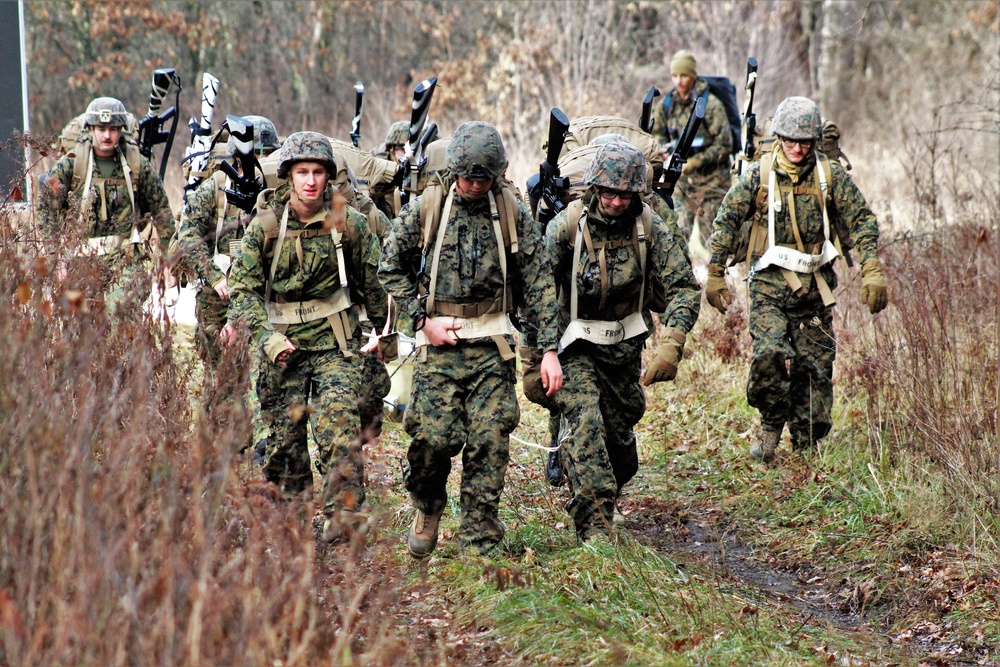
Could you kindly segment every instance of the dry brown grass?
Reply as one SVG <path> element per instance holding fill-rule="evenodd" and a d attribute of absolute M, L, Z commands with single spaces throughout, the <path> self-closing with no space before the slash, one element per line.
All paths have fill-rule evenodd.
<path fill-rule="evenodd" d="M 208 386 L 198 408 L 193 408 L 186 388 L 195 362 L 175 359 L 170 324 L 144 312 L 142 302 L 150 287 L 149 276 L 128 290 L 129 297 L 112 316 L 82 295 L 100 293 L 98 276 L 89 263 L 74 268 L 64 287 L 54 285 L 49 262 L 18 256 L 8 248 L 0 249 L 0 328 L 5 334 L 0 356 L 0 507 L 0 665 L 117 665 L 128 664 L 213 665 L 416 664 L 419 652 L 396 638 L 390 608 L 398 594 L 400 573 L 378 533 L 366 550 L 359 543 L 333 547 L 317 544 L 312 501 L 283 501 L 237 451 L 247 438 L 247 417 L 242 407 L 231 407 L 227 392 Z M 235 357 L 223 361 L 231 366 L 241 362 Z"/>

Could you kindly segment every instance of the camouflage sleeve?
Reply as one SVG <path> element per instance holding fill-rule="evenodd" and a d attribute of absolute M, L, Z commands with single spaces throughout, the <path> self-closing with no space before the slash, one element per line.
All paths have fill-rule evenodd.
<path fill-rule="evenodd" d="M 662 100 L 656 99 L 653 104 L 653 108 L 650 115 L 652 123 L 652 129 L 651 133 L 661 145 L 669 143 L 670 139 L 668 131 L 668 125 L 666 113 L 663 106 Z"/>
<path fill-rule="evenodd" d="M 714 166 L 724 162 L 731 149 L 731 135 L 727 116 L 723 105 L 720 100 L 710 93 L 707 98 L 705 118 L 697 134 L 705 139 L 705 147 L 688 160 L 687 167 L 691 170 L 697 170 L 707 165 Z"/>
<path fill-rule="evenodd" d="M 557 349 L 559 337 L 559 309 L 556 297 L 555 276 L 551 265 L 547 260 L 547 242 L 539 223 L 533 219 L 528 208 L 522 202 L 518 202 L 518 217 L 516 222 L 519 239 L 518 260 L 523 289 L 525 312 L 527 318 L 536 334 L 536 345 L 544 352 Z"/>
<path fill-rule="evenodd" d="M 734 254 L 738 249 L 742 224 L 753 214 L 756 197 L 760 182 L 760 161 L 751 164 L 729 190 L 722 201 L 713 224 L 713 232 L 709 242 L 711 253 L 711 264 L 725 266 L 730 255 Z"/>
<path fill-rule="evenodd" d="M 257 344 L 262 344 L 271 336 L 280 336 L 268 319 L 264 299 L 267 267 L 265 263 L 264 244 L 264 232 L 256 216 L 251 220 L 241 243 L 241 250 L 234 258 L 229 277 L 230 296 L 229 321 L 239 322 L 246 327 Z"/>
<path fill-rule="evenodd" d="M 40 186 L 38 196 L 38 225 L 43 237 L 50 240 L 57 236 L 60 228 L 60 221 L 67 211 L 69 190 L 72 180 L 74 166 L 72 157 L 64 156 L 40 179 Z"/>
<path fill-rule="evenodd" d="M 192 272 L 212 287 L 225 276 L 213 263 L 214 249 L 212 245 L 217 218 L 215 184 L 215 179 L 206 178 L 197 189 L 187 194 L 181 216 L 178 232 L 178 246 L 181 253 L 180 263 L 182 268 Z"/>
<path fill-rule="evenodd" d="M 701 297 L 701 288 L 694 276 L 690 260 L 684 246 L 655 213 L 652 230 L 653 242 L 650 255 L 651 263 L 650 272 L 651 280 L 661 281 L 666 302 L 666 310 L 660 317 L 664 325 L 676 328 L 687 334 L 693 329 L 700 311 Z"/>
<path fill-rule="evenodd" d="M 413 315 L 417 314 L 417 285 L 414 277 L 419 268 L 420 256 L 420 232 L 419 199 L 413 199 L 401 210 L 399 215 L 391 224 L 389 234 L 383 245 L 378 271 L 378 278 L 386 293 L 393 296 L 402 312 Z"/>
<path fill-rule="evenodd" d="M 833 182 L 833 200 L 836 212 L 847 226 L 861 262 L 877 257 L 877 253 L 879 233 L 877 220 L 864 197 L 850 176 L 837 161 L 831 161 L 831 174 Z"/>
<path fill-rule="evenodd" d="M 159 234 L 161 250 L 165 253 L 175 230 L 173 215 L 162 181 L 147 158 L 140 157 L 140 167 L 139 182 L 137 186 L 139 211 L 141 215 L 151 214 L 153 218 L 153 223 Z"/>
<path fill-rule="evenodd" d="M 352 246 L 353 264 L 358 272 L 363 285 L 364 306 L 369 319 L 380 332 L 383 328 L 387 315 L 387 303 L 386 294 L 377 276 L 380 248 L 377 236 L 371 232 L 365 215 L 353 209 L 349 209 L 350 224 L 354 227 Z"/>

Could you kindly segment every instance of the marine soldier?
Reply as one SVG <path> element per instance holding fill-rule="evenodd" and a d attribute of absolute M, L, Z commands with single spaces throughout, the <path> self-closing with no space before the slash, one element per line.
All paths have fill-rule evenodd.
<path fill-rule="evenodd" d="M 749 274 L 749 327 L 754 346 L 747 391 L 748 403 L 760 411 L 762 435 L 749 451 L 752 459 L 772 461 L 785 424 L 789 426 L 793 450 L 811 450 L 830 431 L 833 396 L 832 376 L 836 349 L 832 315 L 837 280 L 832 261 L 853 245 L 861 259 L 861 298 L 872 314 L 880 312 L 889 302 L 877 255 L 878 221 L 859 190 L 842 166 L 814 149 L 823 129 L 818 106 L 805 97 L 789 97 L 778 106 L 771 127 L 778 140 L 760 160 L 750 165 L 728 192 L 714 222 L 706 295 L 710 304 L 724 314 L 731 301 L 725 277 L 726 262 L 732 255 L 734 264 L 745 256 Z M 741 247 L 741 228 L 746 220 L 751 224 L 748 244 Z"/>
<path fill-rule="evenodd" d="M 176 270 L 190 274 L 201 285 L 196 302 L 197 329 L 195 339 L 204 362 L 213 370 L 218 363 L 220 353 L 218 337 L 226 323 L 230 298 L 228 274 L 245 230 L 243 225 L 245 212 L 227 202 L 225 190 L 233 187 L 228 177 L 221 171 L 215 171 L 196 189 L 187 195 L 182 213 L 178 232 L 180 257 Z M 269 119 L 259 116 L 245 116 L 254 125 L 254 149 L 261 158 L 280 148 L 276 127 Z M 235 151 L 235 139 L 230 136 L 227 151 L 232 156 Z"/>
<path fill-rule="evenodd" d="M 558 283 L 560 310 L 560 355 L 566 382 L 554 399 L 561 415 L 560 454 L 572 495 L 567 507 L 581 541 L 607 541 L 619 493 L 639 468 L 633 428 L 645 411 L 644 385 L 674 380 L 686 338 L 700 313 L 700 291 L 685 250 L 669 227 L 641 200 L 647 189 L 647 168 L 644 154 L 630 143 L 614 140 L 601 145 L 583 178 L 588 190 L 582 199 L 572 203 L 549 223 L 546 232 L 546 249 Z M 646 340 L 654 329 L 651 312 L 659 313 L 663 326 L 658 347 L 643 377 L 640 357 Z"/>
<path fill-rule="evenodd" d="M 679 226 L 686 239 L 690 238 L 696 225 L 703 246 L 711 233 L 711 225 L 718 207 L 731 182 L 730 162 L 729 157 L 733 150 L 731 133 L 725 109 L 721 101 L 709 91 L 707 81 L 698 77 L 696 57 L 688 50 L 681 50 L 673 55 L 670 65 L 674 87 L 653 110 L 653 133 L 668 147 L 680 137 L 699 97 L 706 96 L 706 115 L 695 138 L 691 155 L 683 166 L 679 186 L 682 197 L 677 199 L 683 204 L 679 207 Z"/>
<path fill-rule="evenodd" d="M 88 105 L 83 124 L 86 131 L 74 151 L 63 156 L 41 180 L 39 210 L 40 229 L 45 237 L 63 247 L 66 236 L 84 235 L 87 240 L 82 249 L 64 248 L 64 256 L 87 254 L 101 258 L 106 303 L 113 306 L 124 298 L 128 281 L 137 271 L 148 268 L 150 258 L 163 252 L 173 232 L 173 220 L 168 199 L 161 180 L 147 158 L 140 155 L 134 140 L 126 130 L 129 118 L 124 104 L 115 98 L 99 97 Z M 71 204 L 79 205 L 79 218 L 71 208 Z M 61 264 L 58 275 L 65 276 L 65 264 Z"/>
<path fill-rule="evenodd" d="M 307 492 L 313 487 L 307 443 L 307 423 L 312 413 L 312 432 L 318 451 L 315 467 L 323 482 L 324 540 L 338 539 L 368 526 L 359 510 L 365 498 L 358 404 L 363 371 L 359 317 L 362 306 L 376 327 L 385 325 L 386 297 L 377 279 L 378 245 L 365 217 L 350 207 L 334 191 L 329 181 L 338 171 L 329 140 L 315 132 L 299 132 L 287 137 L 279 152 L 278 176 L 288 182 L 262 193 L 230 275 L 230 319 L 243 321 L 269 361 L 261 366 L 257 387 L 261 408 L 271 433 L 263 466 L 264 476 L 288 494 Z"/>
<path fill-rule="evenodd" d="M 422 194 L 404 207 L 384 245 L 379 274 L 385 288 L 413 317 L 420 354 L 416 366 L 412 399 L 403 423 L 411 438 L 403 480 L 417 512 L 408 535 L 408 549 L 415 558 L 428 557 L 436 546 L 439 522 L 447 501 L 446 485 L 452 458 L 462 452 L 461 510 L 458 534 L 461 550 L 477 554 L 489 551 L 501 541 L 505 531 L 497 512 L 509 455 L 509 436 L 519 421 L 509 314 L 517 307 L 534 326 L 541 351 L 540 381 L 551 396 L 562 385 L 562 373 L 556 351 L 557 312 L 552 274 L 546 270 L 542 235 L 529 212 L 502 180 L 508 162 L 499 134 L 493 126 L 479 121 L 460 125 L 446 150 L 446 170 L 438 173 Z"/>

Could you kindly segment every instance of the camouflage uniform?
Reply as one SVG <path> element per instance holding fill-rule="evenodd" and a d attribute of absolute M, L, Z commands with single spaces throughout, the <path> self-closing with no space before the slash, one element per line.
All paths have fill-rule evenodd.
<path fill-rule="evenodd" d="M 193 275 L 200 283 L 196 304 L 196 316 L 197 320 L 196 339 L 203 361 L 214 369 L 220 357 L 218 336 L 227 319 L 229 304 L 220 297 L 213 287 L 227 276 L 212 260 L 216 251 L 229 255 L 232 242 L 238 244 L 244 233 L 243 220 L 246 214 L 235 206 L 225 205 L 222 233 L 216 238 L 219 186 L 214 178 L 208 177 L 192 192 L 188 193 L 182 213 L 178 231 L 181 256 L 178 265 L 179 270 Z"/>
<path fill-rule="evenodd" d="M 132 275 L 150 269 L 150 254 L 163 252 L 173 233 L 173 219 L 168 199 L 161 180 L 148 159 L 136 154 L 139 173 L 130 173 L 137 210 L 133 208 L 125 174 L 126 152 L 138 151 L 137 146 L 127 146 L 124 131 L 112 158 L 98 158 L 94 152 L 89 138 L 77 145 L 81 155 L 66 154 L 41 179 L 38 214 L 40 230 L 45 237 L 61 244 L 67 235 L 66 227 L 81 224 L 77 214 L 70 215 L 70 203 L 80 204 L 87 211 L 82 233 L 89 239 L 120 237 L 99 255 L 105 284 L 105 299 L 111 306 L 123 299 Z M 113 98 L 97 98 L 88 106 L 86 126 L 126 127 L 126 111 L 121 102 Z M 75 161 L 92 159 L 90 189 L 85 193 L 86 182 L 74 182 Z M 137 230 L 143 238 L 143 243 L 127 243 Z M 158 235 L 158 242 L 151 248 L 150 223 Z M 77 254 L 69 249 L 67 255 Z"/>
<path fill-rule="evenodd" d="M 323 209 L 310 220 L 300 221 L 289 203 L 292 192 L 289 183 L 261 194 L 263 204 L 249 224 L 230 276 L 230 318 L 242 320 L 252 333 L 254 343 L 274 362 L 289 340 L 296 346 L 284 369 L 275 363 L 263 363 L 257 385 L 261 408 L 272 433 L 263 467 L 265 477 L 291 494 L 310 490 L 312 482 L 306 436 L 307 418 L 312 412 L 312 430 L 318 451 L 315 470 L 324 480 L 324 511 L 329 518 L 337 509 L 356 510 L 364 500 L 363 461 L 358 439 L 360 427 L 357 400 L 361 390 L 363 363 L 359 352 L 362 342 L 357 307 L 347 309 L 347 356 L 327 318 L 289 325 L 283 333 L 269 320 L 264 297 L 275 247 L 265 243 L 264 215 L 270 211 L 280 220 L 287 209 L 289 231 L 307 230 L 299 237 L 288 236 L 280 249 L 271 290 L 272 299 L 290 303 L 330 297 L 340 289 L 339 264 L 333 239 L 324 223 L 329 209 Z M 377 280 L 378 245 L 364 216 L 347 206 L 344 252 L 352 303 L 363 305 L 372 321 L 379 327 L 385 320 L 385 294 Z M 291 135 L 282 146 L 278 177 L 285 178 L 292 163 L 306 161 L 324 163 L 331 178 L 337 171 L 330 144 L 318 133 L 302 132 Z M 333 197 L 333 189 L 328 184 L 326 198 Z"/>
<path fill-rule="evenodd" d="M 652 225 L 647 240 L 645 300 L 640 314 L 648 332 L 608 345 L 581 339 L 566 343 L 560 355 L 564 371 L 564 387 L 553 397 L 562 417 L 560 436 L 562 462 L 569 480 L 572 497 L 566 506 L 581 540 L 606 531 L 611 524 L 615 503 L 621 490 L 639 469 L 633 428 L 645 411 L 645 394 L 640 384 L 641 354 L 647 337 L 654 327 L 650 311 L 659 312 L 663 324 L 685 335 L 693 328 L 700 309 L 700 291 L 684 246 L 657 215 L 651 213 Z M 645 176 L 628 175 L 630 159 L 638 169 L 645 166 L 641 151 L 624 142 L 611 142 L 602 147 L 588 171 L 586 183 L 635 193 L 628 211 L 612 219 L 602 216 L 596 186 L 581 201 L 594 248 L 609 243 L 593 261 L 582 251 L 577 275 L 579 319 L 621 322 L 627 314 L 635 312 L 643 280 L 637 250 L 631 239 L 644 207 L 638 195 L 645 189 Z M 569 321 L 575 250 L 567 233 L 578 222 L 568 217 L 578 209 L 570 207 L 551 220 L 546 231 L 546 247 L 558 284 L 560 299 L 560 331 L 565 331 Z M 606 305 L 601 309 L 602 291 L 601 259 L 606 260 Z"/>
<path fill-rule="evenodd" d="M 803 287 L 794 292 L 780 267 L 772 266 L 754 272 L 749 281 L 749 327 L 754 346 L 747 391 L 748 403 L 760 411 L 763 430 L 779 435 L 787 421 L 795 449 L 811 448 L 830 431 L 833 396 L 832 378 L 836 347 L 832 318 L 833 305 L 825 306 L 814 273 L 795 273 Z M 728 192 L 715 219 L 711 243 L 711 267 L 721 272 L 729 257 L 740 248 L 742 224 L 756 217 L 767 237 L 767 206 L 757 209 L 757 197 L 761 184 L 761 161 L 752 162 Z M 830 215 L 839 215 L 850 234 L 861 262 L 877 261 L 878 223 L 860 191 L 838 161 L 830 161 L 832 181 L 829 185 Z M 796 193 L 793 201 L 801 241 L 807 248 L 824 242 L 823 215 L 817 195 Z M 773 166 L 781 190 L 815 181 L 816 159 L 814 151 L 798 165 L 794 180 L 780 165 L 776 156 Z M 795 245 L 796 241 L 787 204 L 775 212 L 775 243 Z M 838 284 L 832 261 L 817 271 L 832 291 Z M 790 132 L 792 139 L 813 136 L 812 127 Z M 751 253 L 753 261 L 762 255 L 762 243 L 757 243 Z M 774 145 L 772 156 L 781 151 L 780 141 Z M 815 130 L 819 129 L 817 108 Z"/>
<path fill-rule="evenodd" d="M 491 338 L 461 339 L 455 346 L 426 346 L 416 364 L 412 401 L 404 416 L 406 432 L 412 436 L 403 477 L 417 512 L 434 516 L 434 526 L 447 501 L 446 484 L 452 457 L 463 454 L 459 540 L 463 549 L 483 553 L 499 543 L 505 531 L 497 513 L 509 454 L 509 435 L 519 422 L 513 359 L 505 360 Z M 445 229 L 435 292 L 437 304 L 477 304 L 493 300 L 504 287 L 498 246 L 487 197 L 466 201 L 456 194 L 449 219 L 439 222 Z M 516 202 L 516 226 L 519 250 L 508 263 L 508 288 L 523 293 L 524 313 L 537 329 L 539 346 L 546 351 L 556 349 L 556 311 L 554 282 L 546 273 L 542 234 L 521 201 Z M 422 226 L 420 216 L 423 196 L 404 206 L 384 245 L 379 274 L 387 292 L 395 297 L 404 311 L 418 315 L 416 276 L 421 264 Z M 500 198 L 500 182 L 507 160 L 495 128 L 479 122 L 459 126 L 447 152 L 450 171 L 440 175 L 446 193 L 458 175 L 474 178 L 493 177 L 493 193 Z M 468 156 L 491 154 L 486 172 L 477 176 Z M 426 269 L 429 274 L 433 252 L 427 252 Z M 419 276 L 425 285 L 429 276 Z M 505 343 L 514 344 L 509 335 Z"/>
<path fill-rule="evenodd" d="M 653 111 L 653 133 L 664 145 L 679 138 L 687 123 L 698 97 L 707 94 L 705 119 L 700 126 L 696 138 L 704 141 L 702 148 L 694 149 L 677 184 L 682 196 L 673 198 L 679 203 L 679 226 L 686 239 L 690 238 L 696 220 L 702 244 L 706 244 L 711 231 L 711 224 L 720 202 L 731 184 L 731 177 L 729 156 L 732 150 L 730 127 L 724 106 L 720 100 L 707 91 L 709 85 L 702 79 L 697 79 L 689 100 L 682 100 L 675 87 Z"/>

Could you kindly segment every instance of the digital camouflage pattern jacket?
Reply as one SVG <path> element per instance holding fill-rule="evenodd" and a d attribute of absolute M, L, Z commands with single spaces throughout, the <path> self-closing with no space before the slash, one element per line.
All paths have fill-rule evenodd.
<path fill-rule="evenodd" d="M 273 247 L 265 247 L 265 234 L 258 214 L 249 223 L 229 276 L 231 299 L 229 321 L 243 321 L 257 344 L 272 346 L 275 340 L 290 339 L 297 349 L 312 351 L 339 349 L 335 334 L 326 319 L 290 325 L 282 335 L 269 320 L 264 301 L 266 284 L 271 266 Z M 301 238 L 286 238 L 280 252 L 271 289 L 271 297 L 293 302 L 327 298 L 340 288 L 339 267 L 333 240 L 329 233 Z M 386 318 L 386 297 L 377 277 L 379 250 L 377 239 L 370 231 L 366 217 L 348 206 L 346 210 L 347 238 L 345 257 L 353 304 L 364 306 L 371 322 L 380 330 Z M 273 212 L 279 221 L 290 199 L 291 187 L 286 184 L 262 194 L 265 207 Z M 325 210 L 312 220 L 303 223 L 289 206 L 288 230 L 313 229 L 322 226 Z M 357 310 L 353 308 L 350 312 L 352 342 L 359 342 L 361 334 Z M 332 188 L 328 187 L 327 196 L 332 196 Z"/>

